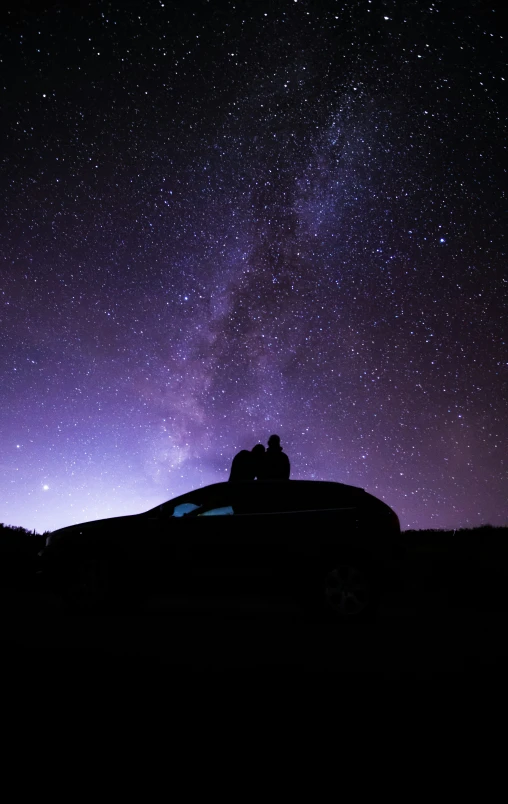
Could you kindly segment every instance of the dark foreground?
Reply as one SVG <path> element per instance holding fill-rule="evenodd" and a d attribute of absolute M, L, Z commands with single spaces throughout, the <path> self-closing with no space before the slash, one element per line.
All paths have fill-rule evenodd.
<path fill-rule="evenodd" d="M 508 668 L 508 580 L 503 568 L 488 562 L 452 561 L 422 552 L 409 556 L 404 571 L 404 591 L 381 607 L 375 623 L 341 626 L 309 622 L 296 607 L 274 599 L 259 606 L 247 601 L 213 607 L 194 601 L 153 600 L 135 615 L 79 616 L 69 614 L 58 597 L 36 592 L 28 584 L 4 585 L 1 593 L 0 644 L 4 669 L 22 667 L 106 667 L 120 661 L 124 667 L 140 662 L 150 666 L 162 665 L 169 673 L 200 673 L 236 671 L 367 674 L 388 679 L 425 679 L 448 673 L 495 679 L 504 678 Z"/>

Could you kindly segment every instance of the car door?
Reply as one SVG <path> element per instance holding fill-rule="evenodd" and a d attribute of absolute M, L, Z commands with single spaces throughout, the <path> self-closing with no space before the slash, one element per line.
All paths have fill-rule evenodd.
<path fill-rule="evenodd" d="M 255 509 L 257 505 L 246 505 L 235 498 L 232 490 L 232 496 L 221 499 L 190 514 L 185 524 L 188 530 L 193 580 L 205 593 L 217 596 L 238 595 L 263 593 L 273 572 L 273 556 L 270 551 L 269 522 Z"/>
<path fill-rule="evenodd" d="M 196 576 L 200 575 L 202 580 L 212 572 L 228 566 L 229 554 L 224 542 L 224 532 L 219 520 L 225 520 L 233 511 L 224 498 L 222 483 L 195 491 L 162 505 L 159 509 L 149 513 L 157 519 L 157 550 L 153 552 L 154 576 L 165 593 L 192 594 L 196 585 Z M 196 513 L 205 516 L 197 518 Z"/>
<path fill-rule="evenodd" d="M 189 536 L 191 532 L 187 525 L 187 517 L 194 511 L 199 509 L 205 496 L 198 491 L 161 505 L 158 510 L 150 512 L 152 516 L 152 529 L 156 536 L 151 557 L 152 562 L 153 585 L 161 592 L 166 595 L 178 597 L 187 593 L 190 581 L 190 575 L 192 551 L 192 542 Z"/>

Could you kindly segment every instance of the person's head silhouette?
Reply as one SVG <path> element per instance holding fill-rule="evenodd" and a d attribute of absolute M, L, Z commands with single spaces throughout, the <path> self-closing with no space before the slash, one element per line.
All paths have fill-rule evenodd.
<path fill-rule="evenodd" d="M 282 450 L 282 448 L 280 444 L 280 438 L 279 436 L 274 434 L 269 437 L 268 442 L 268 448 L 275 451 Z"/>
<path fill-rule="evenodd" d="M 262 471 L 263 475 L 262 479 L 269 480 L 289 480 L 290 474 L 290 464 L 288 456 L 284 453 L 280 441 L 280 437 L 274 433 L 268 440 L 268 446 L 262 464 Z"/>
<path fill-rule="evenodd" d="M 254 457 L 258 459 L 262 457 L 265 452 L 265 448 L 263 444 L 257 444 L 252 448 L 251 453 L 252 453 Z"/>

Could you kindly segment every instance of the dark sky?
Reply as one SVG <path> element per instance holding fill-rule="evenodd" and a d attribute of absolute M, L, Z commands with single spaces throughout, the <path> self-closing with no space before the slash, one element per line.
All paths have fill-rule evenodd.
<path fill-rule="evenodd" d="M 292 477 L 335 480 L 364 487 L 396 508 L 404 528 L 508 525 L 507 419 L 508 393 L 506 218 L 506 45 L 499 6 L 470 0 L 323 2 L 316 0 L 121 2 L 8 3 L 1 16 L 1 213 L 0 217 L 1 381 L 0 521 L 42 531 L 88 519 L 139 512 L 193 488 L 227 478 L 233 454 L 277 432 L 292 462 Z"/>

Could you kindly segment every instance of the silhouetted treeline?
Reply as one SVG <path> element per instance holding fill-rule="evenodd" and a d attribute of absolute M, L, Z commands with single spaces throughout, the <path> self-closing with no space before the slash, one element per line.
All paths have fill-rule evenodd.
<path fill-rule="evenodd" d="M 462 528 L 454 530 L 434 529 L 418 530 L 408 529 L 403 532 L 403 537 L 407 545 L 412 543 L 423 544 L 425 543 L 443 547 L 447 545 L 455 544 L 457 545 L 495 543 L 503 543 L 508 542 L 508 527 L 494 526 L 488 524 L 473 528 Z"/>
<path fill-rule="evenodd" d="M 11 526 L 0 523 L 0 552 L 7 551 L 11 548 L 15 550 L 26 550 L 30 553 L 33 549 L 40 550 L 40 544 L 45 542 L 46 534 L 41 535 L 35 531 L 30 531 L 20 526 Z"/>
<path fill-rule="evenodd" d="M 471 564 L 482 564 L 496 569 L 500 572 L 508 573 L 508 527 L 501 527 L 485 525 L 474 528 L 464 528 L 453 530 L 409 530 L 402 532 L 403 540 L 406 547 L 407 555 L 417 561 L 448 562 L 456 563 L 465 561 Z"/>
<path fill-rule="evenodd" d="M 446 535 L 455 534 L 467 535 L 473 533 L 478 535 L 481 532 L 485 532 L 485 534 L 490 536 L 495 535 L 503 535 L 497 532 L 503 531 L 505 535 L 508 534 L 508 527 L 500 526 L 493 526 L 488 524 L 471 528 L 462 528 L 453 530 L 439 529 L 411 529 L 403 530 L 404 534 Z"/>
<path fill-rule="evenodd" d="M 0 584 L 8 584 L 19 581 L 29 576 L 36 566 L 38 552 L 42 549 L 45 543 L 46 534 L 42 535 L 38 534 L 34 531 L 30 531 L 22 527 L 10 526 L 0 523 Z"/>
<path fill-rule="evenodd" d="M 0 533 L 7 531 L 10 533 L 14 532 L 28 535 L 33 536 L 41 536 L 34 530 L 30 531 L 25 528 L 18 526 L 6 525 L 0 522 Z"/>

